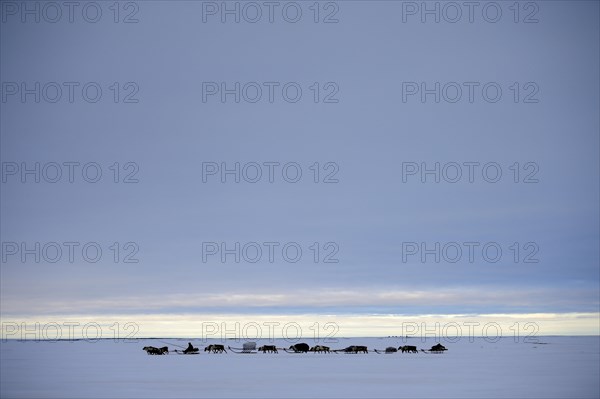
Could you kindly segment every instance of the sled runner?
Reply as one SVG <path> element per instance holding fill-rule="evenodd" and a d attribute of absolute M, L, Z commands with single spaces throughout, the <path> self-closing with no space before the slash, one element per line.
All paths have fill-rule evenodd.
<path fill-rule="evenodd" d="M 194 351 L 186 352 L 182 350 L 175 350 L 171 352 L 173 352 L 182 355 L 199 355 L 200 353 L 198 349 L 198 351 Z"/>

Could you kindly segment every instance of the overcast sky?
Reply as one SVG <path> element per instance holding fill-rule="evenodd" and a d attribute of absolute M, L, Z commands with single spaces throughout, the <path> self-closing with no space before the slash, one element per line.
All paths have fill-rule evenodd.
<path fill-rule="evenodd" d="M 322 316 L 538 314 L 573 315 L 571 333 L 598 333 L 599 289 L 599 3 L 544 1 L 513 6 L 513 2 L 439 7 L 439 23 L 416 2 L 358 1 L 321 2 L 316 9 L 313 2 L 238 3 L 239 17 L 222 11 L 223 3 L 143 1 L 121 4 L 117 14 L 111 2 L 83 3 L 73 9 L 33 2 L 3 2 L 1 30 L 1 230 L 2 240 L 1 291 L 3 320 L 65 320 L 84 316 L 106 321 L 118 314 L 142 325 L 141 335 L 165 333 L 157 327 L 142 329 L 156 315 L 179 322 L 168 334 L 184 334 L 186 323 L 234 314 L 307 320 Z M 340 318 L 340 330 L 347 335 L 357 334 L 357 326 Z M 579 314 L 593 314 L 585 323 L 577 324 Z M 540 334 L 561 332 L 550 326 Z"/>

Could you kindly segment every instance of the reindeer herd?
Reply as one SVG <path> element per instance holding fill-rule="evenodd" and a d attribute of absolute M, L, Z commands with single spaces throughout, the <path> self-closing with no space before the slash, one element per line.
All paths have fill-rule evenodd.
<path fill-rule="evenodd" d="M 253 341 L 245 344 L 243 350 L 240 352 L 235 351 L 235 348 L 227 347 L 235 353 L 279 353 L 278 350 L 282 350 L 287 353 L 346 353 L 348 354 L 369 353 L 367 346 L 352 345 L 342 349 L 332 350 L 329 346 L 318 345 L 311 347 L 305 343 L 300 343 L 292 345 L 288 348 L 278 348 L 274 345 L 264 345 L 256 349 L 256 345 Z M 391 354 L 399 352 L 404 353 L 420 353 L 416 346 L 407 345 L 398 347 L 388 347 L 384 350 L 372 350 L 379 354 Z M 168 347 L 157 348 L 151 346 L 147 346 L 142 349 L 149 355 L 164 355 L 169 353 Z M 224 345 L 218 344 L 212 344 L 204 347 L 204 352 L 213 353 L 228 353 Z M 443 353 L 448 350 L 442 345 L 438 343 L 427 350 L 421 349 L 420 351 L 426 353 Z M 190 342 L 187 349 L 183 351 L 174 350 L 174 352 L 184 354 L 199 354 L 199 349 L 193 347 Z"/>

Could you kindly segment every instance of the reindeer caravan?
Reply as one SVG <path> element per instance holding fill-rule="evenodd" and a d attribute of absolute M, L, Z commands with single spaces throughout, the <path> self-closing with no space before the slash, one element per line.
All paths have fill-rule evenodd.
<path fill-rule="evenodd" d="M 399 352 L 404 353 L 420 353 L 416 346 L 406 345 L 405 346 L 401 346 L 396 349 L 395 347 L 386 347 L 385 351 L 375 350 L 376 353 L 382 354 L 390 354 Z M 433 346 L 429 350 L 421 349 L 421 352 L 428 353 L 435 353 L 440 354 L 448 350 L 444 346 L 439 343 Z"/>
<path fill-rule="evenodd" d="M 264 354 L 278 354 L 280 349 L 287 353 L 292 353 L 296 354 L 312 352 L 313 353 L 322 353 L 369 354 L 367 346 L 352 345 L 342 349 L 332 350 L 328 346 L 318 345 L 311 347 L 305 343 L 300 343 L 292 345 L 288 348 L 278 348 L 274 345 L 264 345 L 258 348 L 255 342 L 245 342 L 242 348 L 238 348 L 226 347 L 232 352 L 238 354 L 255 354 L 261 352 Z M 379 354 L 393 354 L 398 352 L 405 353 L 420 353 L 416 346 L 405 345 L 398 347 L 388 347 L 384 350 L 373 350 Z M 151 346 L 147 346 L 142 349 L 149 355 L 161 355 L 170 354 L 167 346 L 159 348 Z M 228 353 L 224 345 L 218 344 L 212 344 L 204 347 L 204 352 L 216 354 Z M 442 354 L 449 349 L 439 343 L 426 350 L 421 348 L 421 352 L 426 353 Z M 200 350 L 188 342 L 188 347 L 182 351 L 177 349 L 172 352 L 180 354 L 199 354 Z"/>

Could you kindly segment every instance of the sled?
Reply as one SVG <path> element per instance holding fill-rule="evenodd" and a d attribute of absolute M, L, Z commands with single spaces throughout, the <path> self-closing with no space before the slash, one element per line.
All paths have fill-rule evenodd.
<path fill-rule="evenodd" d="M 398 352 L 398 350 L 394 347 L 389 347 L 384 350 L 380 350 L 374 349 L 374 353 L 375 352 L 379 354 L 393 354 Z"/>
<path fill-rule="evenodd" d="M 229 346 L 228 345 L 228 349 L 232 351 L 234 353 L 254 354 L 258 353 L 256 349 L 256 343 L 254 342 L 248 342 L 244 343 L 242 348 L 233 348 Z"/>

